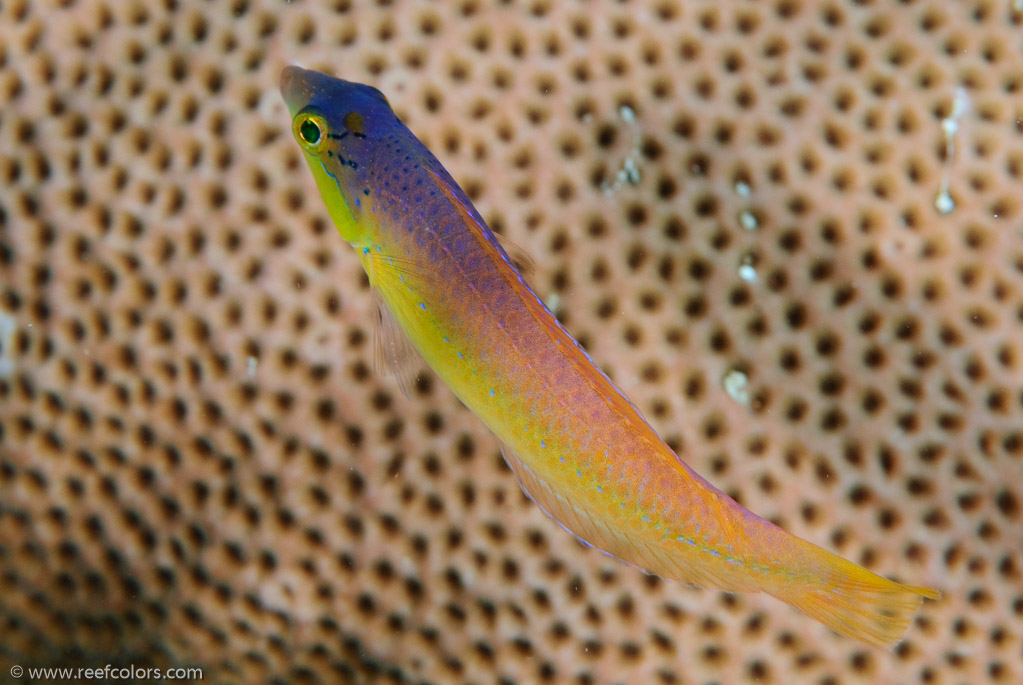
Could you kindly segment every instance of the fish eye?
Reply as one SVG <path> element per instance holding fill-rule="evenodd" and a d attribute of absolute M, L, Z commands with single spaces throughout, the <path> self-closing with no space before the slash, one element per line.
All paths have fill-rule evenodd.
<path fill-rule="evenodd" d="M 300 127 L 300 134 L 305 142 L 311 145 L 314 145 L 318 143 L 322 134 L 319 126 L 313 120 L 305 120 Z"/>
<path fill-rule="evenodd" d="M 320 115 L 309 113 L 301 113 L 295 117 L 293 124 L 293 133 L 302 147 L 312 153 L 317 153 L 323 149 L 327 140 L 327 125 L 325 119 Z"/>

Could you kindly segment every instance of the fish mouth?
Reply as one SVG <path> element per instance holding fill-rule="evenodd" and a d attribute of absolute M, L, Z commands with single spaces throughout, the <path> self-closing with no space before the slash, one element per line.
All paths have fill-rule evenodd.
<path fill-rule="evenodd" d="M 281 74 L 279 85 L 280 92 L 292 116 L 302 109 L 312 96 L 312 90 L 307 76 L 308 70 L 292 65 L 284 68 Z"/>

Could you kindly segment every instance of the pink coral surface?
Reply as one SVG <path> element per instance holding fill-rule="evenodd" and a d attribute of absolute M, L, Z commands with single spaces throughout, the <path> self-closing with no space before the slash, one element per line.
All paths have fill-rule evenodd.
<path fill-rule="evenodd" d="M 0 674 L 14 666 L 198 665 L 212 682 L 1011 683 L 1023 680 L 1023 41 L 1023 11 L 1011 2 L 530 2 L 12 1 L 0 3 Z M 758 513 L 885 576 L 942 589 L 945 599 L 925 605 L 903 643 L 889 654 L 843 639 L 771 598 L 693 589 L 658 580 L 577 544 L 524 497 L 487 430 L 435 380 L 426 375 L 408 400 L 372 365 L 372 298 L 358 264 L 332 227 L 291 135 L 276 80 L 291 62 L 374 84 L 463 185 L 489 223 L 535 257 L 534 288 L 690 465 Z"/>

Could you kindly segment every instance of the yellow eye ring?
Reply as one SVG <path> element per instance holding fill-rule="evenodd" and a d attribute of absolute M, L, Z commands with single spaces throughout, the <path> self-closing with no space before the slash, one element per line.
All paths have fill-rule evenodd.
<path fill-rule="evenodd" d="M 307 151 L 314 154 L 321 152 L 326 146 L 328 138 L 328 128 L 326 120 L 320 115 L 306 112 L 298 114 L 294 119 L 292 125 L 292 132 L 298 143 Z"/>

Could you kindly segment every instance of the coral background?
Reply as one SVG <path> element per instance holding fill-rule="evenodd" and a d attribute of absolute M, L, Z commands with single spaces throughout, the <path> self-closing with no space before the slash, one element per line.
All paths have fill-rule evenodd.
<path fill-rule="evenodd" d="M 8 0 L 0 8 L 0 674 L 14 665 L 201 666 L 210 682 L 721 683 L 1011 683 L 1023 680 L 1023 336 L 1023 7 L 1013 2 L 552 2 L 359 2 Z M 843 639 L 773 599 L 688 588 L 658 580 L 578 544 L 528 501 L 501 460 L 497 443 L 439 382 L 425 374 L 408 400 L 373 366 L 371 298 L 365 277 L 330 223 L 291 135 L 276 80 L 290 62 L 376 85 L 468 191 L 490 225 L 532 254 L 534 288 L 659 431 L 699 471 L 760 515 L 893 579 L 941 588 L 945 599 L 925 604 L 902 644 L 889 654 Z"/>

